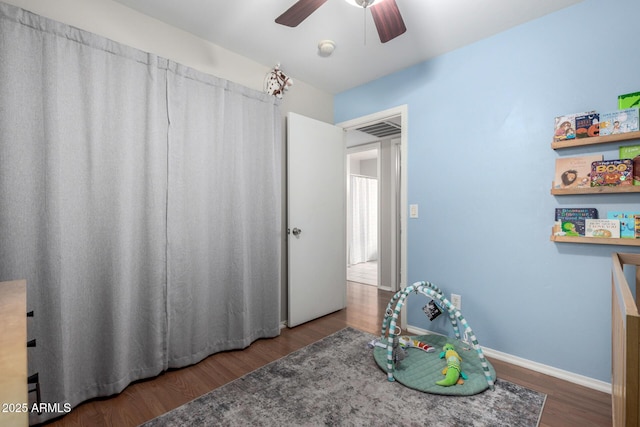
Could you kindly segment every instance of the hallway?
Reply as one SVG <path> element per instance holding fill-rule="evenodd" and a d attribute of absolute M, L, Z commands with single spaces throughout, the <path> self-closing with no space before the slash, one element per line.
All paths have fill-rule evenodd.
<path fill-rule="evenodd" d="M 378 284 L 377 276 L 378 272 L 377 270 L 378 268 L 377 261 L 369 261 L 371 262 L 358 263 L 347 267 L 347 280 L 373 286 L 377 286 Z"/>

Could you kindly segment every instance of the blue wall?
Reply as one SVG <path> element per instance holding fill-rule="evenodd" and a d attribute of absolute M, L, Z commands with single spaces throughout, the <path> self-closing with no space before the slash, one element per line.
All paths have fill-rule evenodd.
<path fill-rule="evenodd" d="M 639 252 L 637 247 L 552 243 L 550 239 L 555 207 L 597 207 L 602 217 L 609 210 L 640 209 L 639 195 L 550 196 L 555 160 L 559 156 L 603 153 L 606 159 L 617 158 L 618 143 L 556 151 L 550 148 L 555 116 L 593 109 L 603 112 L 617 109 L 617 95 L 640 90 L 640 56 L 638 52 L 640 8 L 639 0 L 588 0 L 455 51 L 335 96 L 335 123 L 405 104 L 408 108 L 408 203 L 420 205 L 420 218 L 408 220 L 408 283 L 425 280 L 435 283 L 449 296 L 451 292 L 462 294 L 462 312 L 485 347 L 610 383 L 610 277 L 612 252 Z M 410 325 L 451 334 L 450 325 L 442 317 L 431 323 L 420 310 L 428 300 L 420 295 L 410 297 L 406 308 Z"/>

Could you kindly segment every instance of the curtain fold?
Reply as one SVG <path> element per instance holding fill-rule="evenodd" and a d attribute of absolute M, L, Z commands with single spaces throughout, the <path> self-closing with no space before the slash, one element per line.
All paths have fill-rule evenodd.
<path fill-rule="evenodd" d="M 69 403 L 72 407 L 87 399 L 121 392 L 131 381 L 152 376 L 172 366 L 184 366 L 217 351 L 247 346 L 254 339 L 279 334 L 280 246 L 280 157 L 279 113 L 275 99 L 191 69 L 0 2 L 0 254 L 0 280 L 27 279 L 27 307 L 36 314 L 28 323 L 29 339 L 37 338 L 37 347 L 29 349 L 29 372 L 39 371 L 43 402 Z M 40 422 L 61 414 L 45 413 L 31 422 Z"/>
<path fill-rule="evenodd" d="M 169 335 L 169 367 L 178 367 L 193 363 L 216 351 L 245 347 L 258 338 L 277 335 L 279 331 L 280 235 L 280 117 L 272 97 L 193 70 L 178 64 L 171 64 L 168 74 L 169 138 L 169 195 L 168 206 L 169 242 L 168 261 Z"/>
<path fill-rule="evenodd" d="M 351 175 L 350 179 L 350 183 L 352 214 L 352 223 L 350 240 L 349 263 L 354 264 L 377 260 L 377 234 L 378 220 L 377 216 L 378 182 L 376 178 L 357 175 Z"/>

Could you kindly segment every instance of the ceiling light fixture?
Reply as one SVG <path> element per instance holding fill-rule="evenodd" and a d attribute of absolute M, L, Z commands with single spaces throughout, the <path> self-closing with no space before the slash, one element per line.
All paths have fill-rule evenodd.
<path fill-rule="evenodd" d="M 335 42 L 331 40 L 321 40 L 318 45 L 318 54 L 323 57 L 327 57 L 331 55 L 335 49 Z"/>
<path fill-rule="evenodd" d="M 350 5 L 362 8 L 366 8 L 371 6 L 381 1 L 382 0 L 344 0 Z"/>

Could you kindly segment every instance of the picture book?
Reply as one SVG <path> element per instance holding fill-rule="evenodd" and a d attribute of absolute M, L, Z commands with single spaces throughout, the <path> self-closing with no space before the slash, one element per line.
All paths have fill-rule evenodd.
<path fill-rule="evenodd" d="M 601 113 L 599 119 L 600 126 L 599 135 L 602 136 L 638 131 L 640 123 L 639 116 L 639 112 L 638 108 L 630 108 L 609 112 Z"/>
<path fill-rule="evenodd" d="M 588 111 L 586 112 L 576 113 L 555 117 L 554 134 L 554 142 L 572 140 L 576 138 L 576 127 L 575 118 L 581 116 L 585 116 L 596 113 L 596 111 Z"/>
<path fill-rule="evenodd" d="M 628 158 L 633 160 L 633 185 L 640 185 L 640 145 L 632 145 L 630 146 L 621 146 L 619 149 L 620 154 L 620 158 Z"/>
<path fill-rule="evenodd" d="M 618 108 L 622 110 L 628 108 L 640 108 L 640 92 L 633 92 L 635 93 L 624 94 L 618 96 Z"/>
<path fill-rule="evenodd" d="M 627 211 L 623 212 L 619 211 L 612 211 L 607 213 L 607 219 L 616 219 L 620 221 L 620 238 L 635 238 L 636 233 L 635 222 L 635 217 L 640 215 L 640 211 Z"/>
<path fill-rule="evenodd" d="M 606 160 L 593 162 L 591 170 L 591 187 L 605 186 L 632 185 L 633 163 L 631 159 L 620 159 L 616 160 Z"/>
<path fill-rule="evenodd" d="M 553 188 L 567 188 L 590 187 L 590 178 L 592 163 L 595 161 L 603 161 L 603 155 L 589 155 L 585 156 L 556 158 L 555 173 Z"/>
<path fill-rule="evenodd" d="M 589 114 L 576 116 L 575 120 L 576 138 L 583 138 L 597 136 L 599 135 L 599 113 L 593 113 Z"/>
<path fill-rule="evenodd" d="M 585 219 L 598 219 L 598 212 L 596 208 L 555 208 L 555 220 L 560 226 L 560 232 L 556 234 L 571 236 L 585 236 Z"/>
<path fill-rule="evenodd" d="M 626 159 L 627 158 L 632 159 L 636 157 L 636 156 L 640 156 L 640 145 L 632 145 L 628 146 L 620 146 L 619 149 L 620 158 L 622 159 Z"/>
<path fill-rule="evenodd" d="M 620 238 L 620 221 L 613 219 L 585 219 L 585 237 L 612 238 Z"/>
<path fill-rule="evenodd" d="M 640 238 L 640 215 L 636 215 L 635 218 L 635 238 Z"/>

